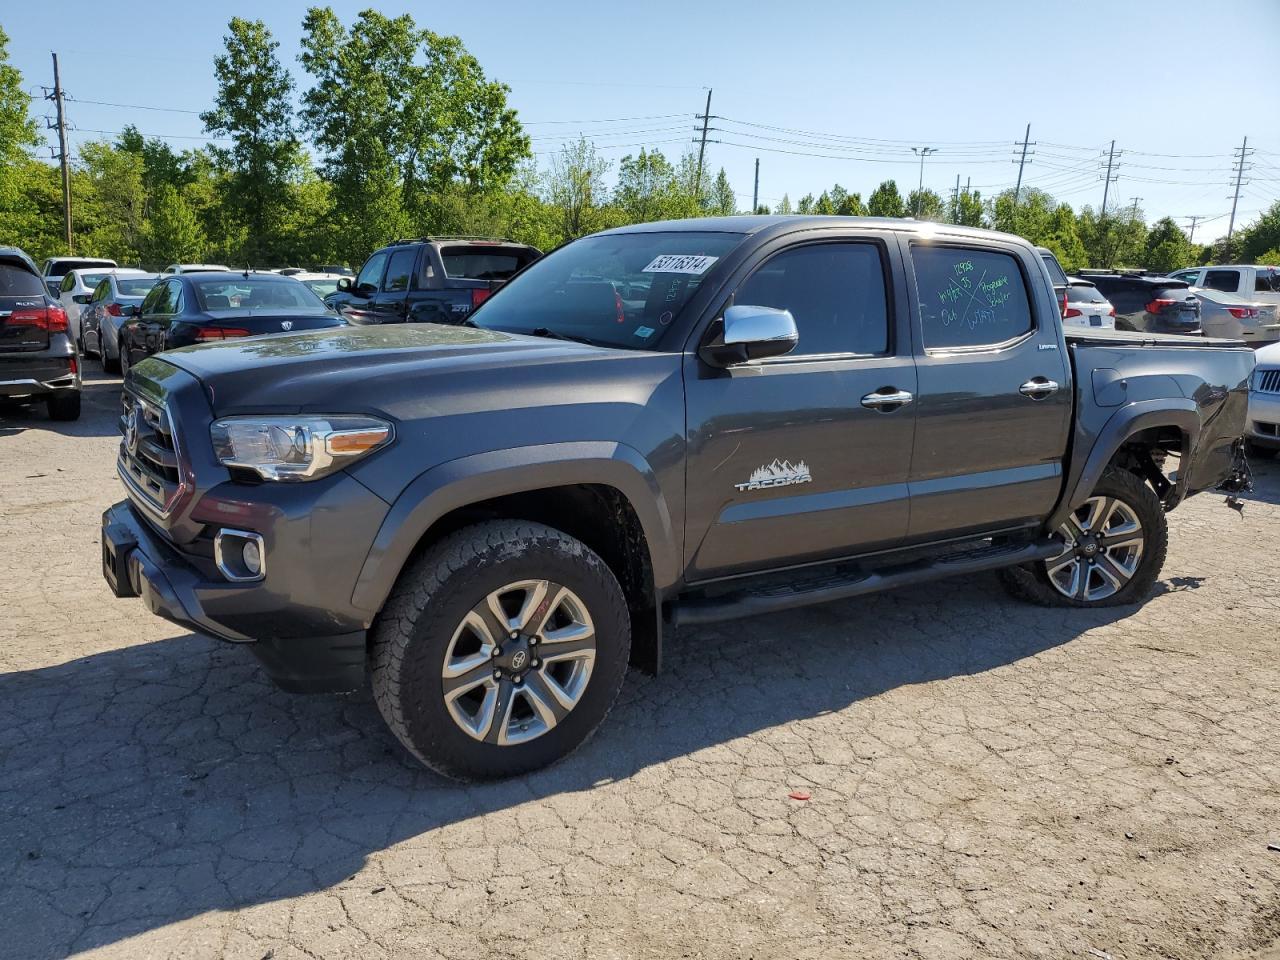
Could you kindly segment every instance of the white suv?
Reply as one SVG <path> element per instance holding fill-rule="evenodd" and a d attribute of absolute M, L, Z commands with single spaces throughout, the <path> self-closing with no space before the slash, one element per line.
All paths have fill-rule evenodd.
<path fill-rule="evenodd" d="M 103 272 L 114 268 L 118 265 L 114 260 L 102 258 L 64 257 L 53 257 L 45 260 L 41 271 L 45 285 L 52 297 L 57 300 L 60 296 L 60 284 L 69 270 L 93 268 Z"/>

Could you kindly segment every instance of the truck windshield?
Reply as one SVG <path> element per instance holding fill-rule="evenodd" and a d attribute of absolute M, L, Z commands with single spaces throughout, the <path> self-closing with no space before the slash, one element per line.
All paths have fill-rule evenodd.
<path fill-rule="evenodd" d="M 474 314 L 471 323 L 481 328 L 583 339 L 593 343 L 642 350 L 654 344 L 718 261 L 744 239 L 739 233 L 674 231 L 607 234 L 584 238 L 553 252 L 513 279 Z"/>

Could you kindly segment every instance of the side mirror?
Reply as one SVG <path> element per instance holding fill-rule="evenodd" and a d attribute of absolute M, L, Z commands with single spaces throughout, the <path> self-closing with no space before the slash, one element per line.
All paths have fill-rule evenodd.
<path fill-rule="evenodd" d="M 128 316 L 133 317 L 140 317 L 142 314 L 142 310 L 141 305 L 136 304 L 131 307 L 129 311 Z"/>
<path fill-rule="evenodd" d="M 91 300 L 91 295 L 87 294 L 81 294 L 77 295 L 73 295 L 73 301 L 78 304 L 88 304 Z"/>
<path fill-rule="evenodd" d="M 724 316 L 722 337 L 702 347 L 699 353 L 705 361 L 714 366 L 726 367 L 750 361 L 785 355 L 796 347 L 799 337 L 794 318 L 788 310 L 752 305 L 736 305 L 727 309 Z"/>
<path fill-rule="evenodd" d="M 343 277 L 337 281 L 337 292 L 351 293 L 353 289 L 351 278 Z"/>

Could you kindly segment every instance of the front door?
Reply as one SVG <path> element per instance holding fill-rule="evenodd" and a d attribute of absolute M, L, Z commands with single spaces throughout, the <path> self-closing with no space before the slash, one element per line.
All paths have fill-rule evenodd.
<path fill-rule="evenodd" d="M 894 250 L 884 238 L 871 235 L 792 245 L 772 252 L 751 268 L 726 304 L 780 307 L 793 313 L 799 333 L 798 347 L 786 356 L 720 369 L 707 367 L 691 352 L 685 366 L 688 435 L 686 562 L 691 581 L 893 547 L 904 538 L 908 521 L 907 482 L 916 413 L 911 401 L 885 404 L 876 399 L 892 393 L 915 394 L 916 380 L 902 296 L 889 281 Z"/>
<path fill-rule="evenodd" d="M 374 253 L 365 263 L 352 285 L 351 291 L 344 299 L 339 301 L 339 311 L 353 323 L 364 324 L 376 322 L 373 315 L 372 302 L 380 287 L 389 257 L 385 250 Z"/>
<path fill-rule="evenodd" d="M 395 323 L 406 321 L 407 297 L 414 273 L 419 248 L 412 247 L 395 251 L 391 254 L 379 292 L 372 299 L 373 323 Z"/>
<path fill-rule="evenodd" d="M 1051 513 L 1062 488 L 1063 463 L 1071 424 L 1072 401 L 1069 368 L 1056 311 L 1040 264 L 1019 246 L 999 244 L 977 246 L 910 241 L 908 263 L 914 274 L 918 386 L 915 447 L 910 477 L 911 509 L 909 540 L 917 542 L 1036 524 Z"/>

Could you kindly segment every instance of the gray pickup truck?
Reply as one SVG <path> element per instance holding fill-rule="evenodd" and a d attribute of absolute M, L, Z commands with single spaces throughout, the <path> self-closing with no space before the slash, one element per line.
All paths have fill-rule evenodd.
<path fill-rule="evenodd" d="M 281 686 L 302 691 L 355 689 L 370 675 L 377 704 L 396 737 L 426 765 L 458 779 L 512 776 L 564 757 L 603 721 L 629 665 L 657 672 L 664 632 L 675 626 L 781 610 L 949 576 L 997 570 L 1013 595 L 1040 604 L 1082 608 L 1141 602 L 1159 574 L 1168 545 L 1165 513 L 1192 493 L 1243 482 L 1242 439 L 1254 353 L 1236 342 L 1085 330 L 1065 334 L 1050 277 L 1036 249 L 1017 237 L 958 227 L 879 219 L 738 217 L 637 225 L 579 239 L 526 268 L 461 325 L 366 326 L 230 341 L 165 352 L 136 365 L 126 379 L 118 471 L 129 496 L 103 515 L 103 573 L 118 597 L 141 596 L 151 611 L 197 631 L 251 647 Z"/>

